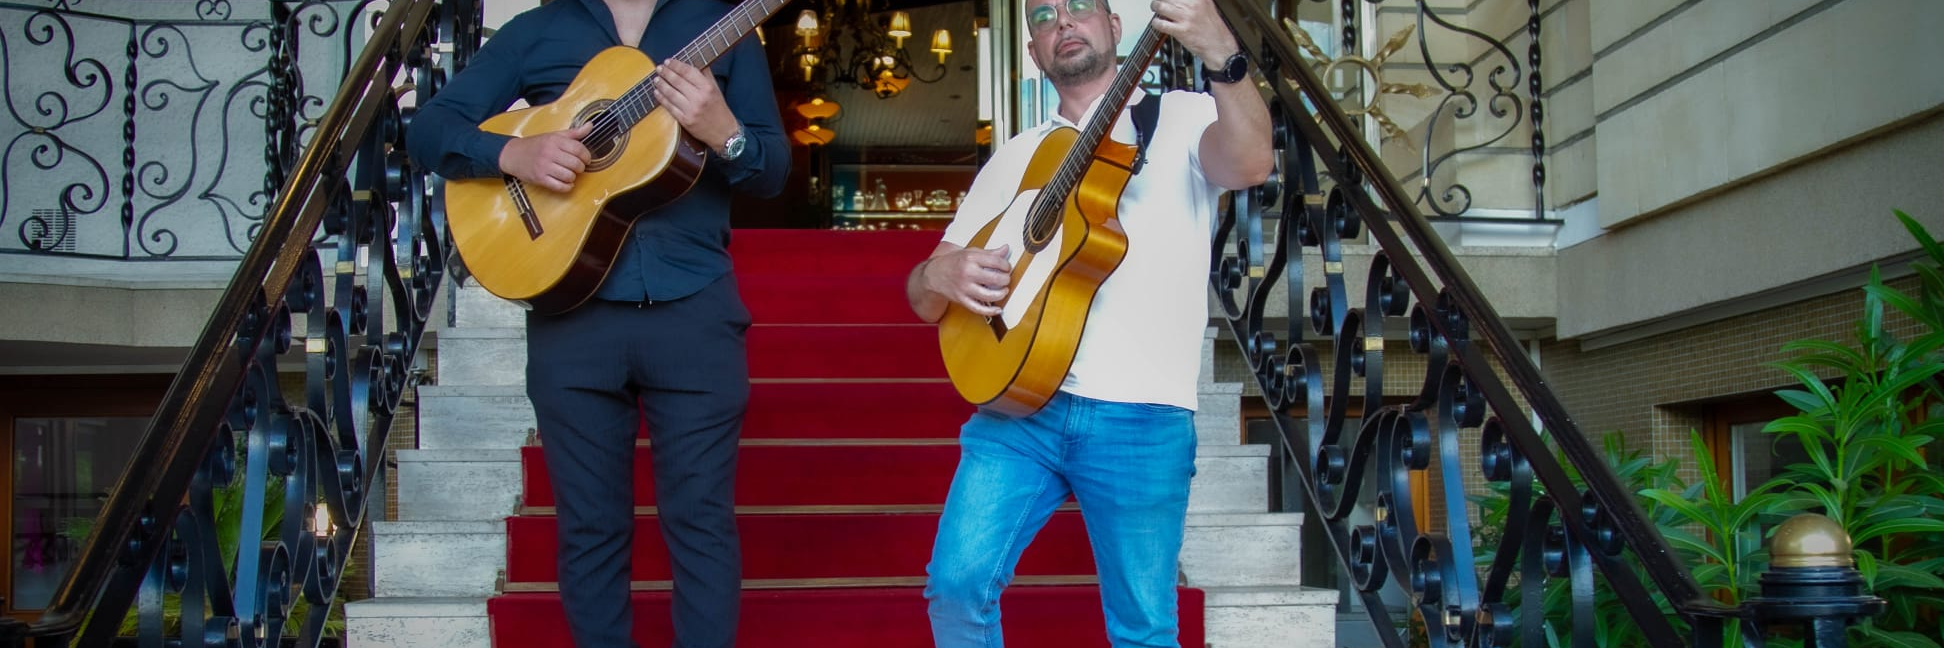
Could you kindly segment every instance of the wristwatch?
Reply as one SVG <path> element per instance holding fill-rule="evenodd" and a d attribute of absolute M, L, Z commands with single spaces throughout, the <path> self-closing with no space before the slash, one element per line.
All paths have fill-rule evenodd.
<path fill-rule="evenodd" d="M 1202 69 L 1204 78 L 1213 83 L 1233 84 L 1247 78 L 1249 66 L 1248 59 L 1241 51 L 1237 51 L 1226 60 L 1221 69 L 1212 69 L 1206 66 L 1205 61 Z"/>
<path fill-rule="evenodd" d="M 732 161 L 740 157 L 743 153 L 745 149 L 747 140 L 743 129 L 739 127 L 736 132 L 729 137 L 724 144 L 723 152 L 719 157 L 726 161 Z"/>

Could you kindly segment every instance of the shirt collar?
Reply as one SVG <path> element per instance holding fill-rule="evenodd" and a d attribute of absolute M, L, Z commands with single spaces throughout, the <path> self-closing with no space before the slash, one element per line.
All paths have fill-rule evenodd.
<path fill-rule="evenodd" d="M 1081 125 L 1065 118 L 1057 104 L 1049 119 L 1044 122 L 1046 129 L 1062 126 L 1078 129 Z M 1094 98 L 1083 113 L 1080 121 L 1083 123 L 1092 117 L 1093 113 L 1099 109 L 1101 101 L 1106 97 L 1104 93 Z M 1136 100 L 1136 102 L 1149 100 L 1147 93 L 1136 90 L 1130 98 Z"/>

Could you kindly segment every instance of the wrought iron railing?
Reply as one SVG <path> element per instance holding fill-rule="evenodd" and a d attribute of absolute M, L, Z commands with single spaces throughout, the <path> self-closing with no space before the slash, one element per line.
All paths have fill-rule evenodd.
<path fill-rule="evenodd" d="M 1415 203 L 1433 219 L 1503 219 L 1522 212 L 1546 221 L 1542 92 L 1539 82 L 1542 49 L 1539 30 L 1543 15 L 1538 0 L 1528 0 L 1529 19 L 1522 30 L 1527 39 L 1523 60 L 1508 43 L 1520 33 L 1490 34 L 1450 15 L 1471 13 L 1471 7 L 1434 6 L 1425 0 L 1291 0 L 1278 4 L 1293 11 L 1279 23 L 1308 55 L 1308 62 L 1328 72 L 1320 75 L 1351 117 L 1367 121 L 1373 142 L 1399 144 L 1390 154 L 1397 165 L 1408 151 L 1415 163 L 1398 169 L 1399 178 L 1413 188 Z M 1530 155 L 1531 177 L 1465 171 L 1462 167 L 1485 156 Z M 1488 184 L 1494 199 L 1483 205 L 1475 204 L 1473 185 Z M 1520 204 L 1518 188 L 1509 185 L 1529 181 L 1531 205 Z M 1367 33 L 1377 37 L 1366 44 Z"/>
<path fill-rule="evenodd" d="M 1592 647 L 1599 615 L 1617 613 L 1652 646 L 1720 645 L 1725 624 L 1739 624 L 1746 644 L 1761 645 L 1766 622 L 1818 618 L 1818 634 L 1841 639 L 1841 624 L 1881 603 L 1853 591 L 1853 573 L 1826 572 L 1800 582 L 1826 584 L 1822 608 L 1792 596 L 1816 591 L 1778 586 L 1762 603 L 1730 608 L 1709 597 L 1559 401 L 1511 331 L 1417 207 L 1418 197 L 1390 172 L 1277 18 L 1248 0 L 1217 0 L 1217 5 L 1261 75 L 1274 123 L 1279 165 L 1267 184 L 1233 195 L 1214 239 L 1210 287 L 1279 431 L 1277 440 L 1298 478 L 1310 524 L 1321 525 L 1347 579 L 1387 646 L 1401 648 L 1415 616 L 1430 646 L 1547 646 L 1554 622 L 1570 626 L 1557 640 Z M 1476 548 L 1468 484 L 1503 483 L 1509 510 L 1492 544 Z M 1387 402 L 1384 373 L 1393 338 L 1426 367 L 1420 389 L 1397 402 Z M 1345 246 L 1356 239 L 1372 250 L 1362 295 L 1351 294 Z M 1547 618 L 1546 584 L 1566 582 L 1563 618 Z M 1379 592 L 1400 592 L 1411 609 L 1394 618 Z M 1361 404 L 1360 425 L 1349 425 L 1352 404 Z M 1618 608 L 1596 611 L 1595 600 Z M 1421 476 L 1431 487 L 1412 487 Z"/>
<path fill-rule="evenodd" d="M 399 107 L 404 93 L 431 94 L 479 42 L 480 6 L 473 0 L 400 0 L 386 4 L 359 2 L 351 15 L 369 18 L 369 37 L 328 107 L 311 123 L 301 103 L 265 115 L 294 115 L 312 134 L 254 233 L 250 247 L 136 448 L 131 463 L 42 618 L 32 623 L 0 622 L 0 643 L 16 647 L 29 636 L 46 645 L 108 646 L 134 607 L 140 645 L 275 646 L 293 634 L 303 646 L 317 646 L 351 552 L 369 513 L 383 502 L 372 497 L 394 409 L 414 379 L 411 368 L 443 277 L 447 250 L 439 182 L 409 163 L 402 149 L 411 109 Z M 305 14 L 316 2 L 276 4 L 275 31 L 292 31 L 316 25 Z M 277 364 L 300 359 L 306 368 L 303 394 L 286 398 Z M 225 520 L 213 504 L 217 489 L 241 493 L 240 513 Z M 217 538 L 224 533 L 238 538 L 233 561 L 225 561 Z M 287 34 L 266 40 L 286 49 L 296 41 Z M 300 600 L 309 608 L 303 619 L 291 616 Z M 284 97 L 302 97 L 302 88 L 287 88 Z"/>
<path fill-rule="evenodd" d="M 252 241 L 299 146 L 311 136 L 328 97 L 317 94 L 336 87 L 350 61 L 370 0 L 318 0 L 233 4 L 226 0 L 129 5 L 0 3 L 0 98 L 6 105 L 0 116 L 0 252 L 92 258 L 159 260 L 240 258 Z M 140 9 L 134 16 L 103 13 L 117 8 Z"/>

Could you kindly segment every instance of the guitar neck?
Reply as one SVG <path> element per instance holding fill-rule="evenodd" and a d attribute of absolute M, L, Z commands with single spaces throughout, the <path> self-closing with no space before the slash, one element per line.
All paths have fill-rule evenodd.
<path fill-rule="evenodd" d="M 1079 133 L 1055 175 L 1049 181 L 1044 191 L 1062 199 L 1074 187 L 1090 165 L 1095 151 L 1108 135 L 1131 94 L 1138 85 L 1165 36 L 1149 25 L 1144 31 L 1120 67 L 1115 78 L 1100 100 L 1098 106 Z"/>
<path fill-rule="evenodd" d="M 760 25 L 790 0 L 746 0 L 738 5 L 670 58 L 700 68 L 707 68 Z M 650 74 L 616 99 L 608 111 L 623 118 L 628 129 L 652 112 L 657 105 L 650 92 L 657 73 Z"/>

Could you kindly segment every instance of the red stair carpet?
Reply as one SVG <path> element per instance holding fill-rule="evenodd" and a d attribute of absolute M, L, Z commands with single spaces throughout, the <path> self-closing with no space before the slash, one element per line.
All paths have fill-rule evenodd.
<path fill-rule="evenodd" d="M 957 428 L 972 411 L 945 379 L 933 327 L 917 322 L 903 302 L 904 274 L 936 245 L 938 232 L 886 231 L 740 230 L 731 244 L 741 290 L 755 322 L 748 336 L 753 385 L 739 462 L 737 497 L 746 578 L 738 645 L 743 648 L 924 648 L 932 646 L 922 586 L 937 521 L 958 456 Z M 1093 562 L 1081 517 L 1070 505 L 1048 523 L 1022 558 L 1016 582 L 1003 599 L 1007 646 L 1018 648 L 1106 648 Z M 556 582 L 554 497 L 538 447 L 523 449 L 523 507 L 507 521 L 508 557 L 502 592 L 488 604 L 494 645 L 503 648 L 570 647 Z M 668 568 L 655 513 L 650 448 L 645 441 L 636 450 L 637 531 L 633 553 L 635 639 L 645 648 L 670 645 Z M 1202 593 L 1181 589 L 1181 645 L 1203 646 Z"/>

